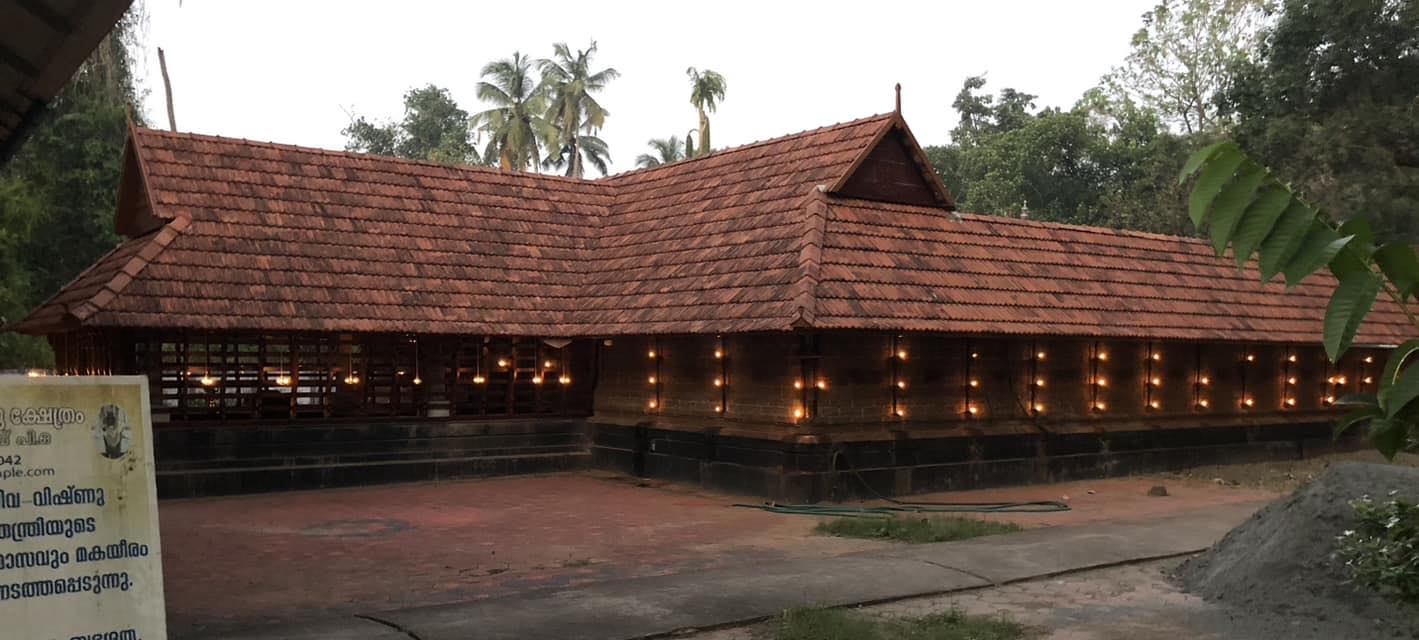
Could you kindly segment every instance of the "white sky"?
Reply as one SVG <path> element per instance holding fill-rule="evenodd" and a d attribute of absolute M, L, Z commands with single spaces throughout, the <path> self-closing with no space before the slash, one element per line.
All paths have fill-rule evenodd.
<path fill-rule="evenodd" d="M 149 124 L 166 125 L 156 47 L 166 51 L 179 130 L 336 149 L 343 148 L 347 111 L 382 121 L 402 116 L 402 95 L 410 87 L 433 83 L 447 89 L 470 114 L 482 110 L 473 93 L 479 70 L 487 62 L 519 50 L 537 57 L 549 57 L 553 41 L 583 48 L 593 36 L 599 42 L 598 68 L 613 66 L 623 74 L 598 98 L 612 113 L 602 134 L 610 145 L 614 172 L 629 169 L 649 138 L 681 135 L 697 124 L 684 70 L 689 66 L 714 69 L 728 79 L 727 99 L 712 118 L 715 147 L 733 146 L 891 110 L 893 83 L 903 83 L 903 112 L 921 144 L 944 143 L 957 118 L 949 105 L 965 77 L 986 72 L 991 93 L 1008 86 L 1040 95 L 1039 105 L 1069 106 L 1124 56 L 1141 16 L 1158 0 L 939 0 L 934 2 L 852 1 L 573 2 L 538 0 L 505 17 L 481 2 L 284 0 L 148 0 L 147 58 L 141 70 Z"/>

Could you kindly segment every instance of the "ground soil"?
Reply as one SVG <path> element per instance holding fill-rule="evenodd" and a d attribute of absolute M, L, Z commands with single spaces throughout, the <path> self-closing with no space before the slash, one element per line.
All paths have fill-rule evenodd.
<path fill-rule="evenodd" d="M 1245 464 L 1200 466 L 1174 473 L 1161 474 L 1166 478 L 1193 483 L 1210 483 L 1227 486 L 1237 486 L 1281 493 L 1289 493 L 1300 485 L 1313 479 L 1332 465 L 1341 462 L 1363 462 L 1413 467 L 1419 467 L 1419 455 L 1401 453 L 1392 461 L 1387 461 L 1374 449 L 1355 452 L 1293 460 Z"/>
<path fill-rule="evenodd" d="M 1343 564 L 1333 557 L 1335 537 L 1356 525 L 1350 502 L 1368 494 L 1381 499 L 1389 494 L 1408 501 L 1419 500 L 1419 468 L 1345 461 L 1331 466 L 1289 496 L 1262 509 L 1209 550 L 1184 564 L 1176 574 L 1188 591 L 1246 612 L 1255 620 L 1270 620 L 1273 624 L 1298 620 L 1316 629 L 1332 629 L 1352 637 L 1413 637 L 1419 634 L 1419 611 L 1397 604 L 1366 588 L 1349 584 Z"/>

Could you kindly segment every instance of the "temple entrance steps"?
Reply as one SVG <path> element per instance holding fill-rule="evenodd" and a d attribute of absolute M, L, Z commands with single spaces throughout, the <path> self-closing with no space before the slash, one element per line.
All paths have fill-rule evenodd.
<path fill-rule="evenodd" d="M 207 424 L 155 425 L 158 492 L 161 498 L 174 498 L 362 485 L 455 478 L 548 472 L 585 468 L 590 464 L 584 421 L 566 418 L 520 419 L 475 421 L 366 421 L 246 425 L 213 423 Z"/>

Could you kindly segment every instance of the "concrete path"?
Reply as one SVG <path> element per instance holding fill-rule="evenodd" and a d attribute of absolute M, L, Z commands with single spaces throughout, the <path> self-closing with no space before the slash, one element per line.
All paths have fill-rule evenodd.
<path fill-rule="evenodd" d="M 258 629 L 220 637 L 226 640 L 313 640 L 317 638 L 353 640 L 626 640 L 670 634 L 680 630 L 740 624 L 771 617 L 790 607 L 809 605 L 837 606 L 879 602 L 977 588 L 1105 566 L 1197 552 L 1211 545 L 1265 503 L 1227 505 L 1146 521 L 1043 528 L 956 542 L 906 546 L 847 555 L 825 560 L 800 561 L 600 583 L 574 589 L 535 592 L 466 603 L 381 612 L 323 622 Z"/>

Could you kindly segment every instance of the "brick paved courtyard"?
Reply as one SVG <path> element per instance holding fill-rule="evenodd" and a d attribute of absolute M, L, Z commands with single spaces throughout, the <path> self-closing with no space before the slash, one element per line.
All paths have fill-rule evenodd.
<path fill-rule="evenodd" d="M 534 589 L 781 560 L 833 556 L 890 544 L 813 536 L 814 518 L 777 515 L 728 505 L 751 500 L 672 484 L 642 483 L 601 472 L 165 501 L 161 506 L 167 602 L 173 634 L 200 637 L 201 632 L 326 615 L 476 599 Z M 1131 478 L 923 496 L 919 499 L 970 501 L 1065 499 L 1076 509 L 1068 513 L 997 516 L 1031 526 L 1059 526 L 1106 520 L 1144 519 L 1225 503 L 1251 501 L 1276 495 L 1261 490 L 1168 480 L 1170 498 L 1146 497 L 1146 488 L 1164 481 L 1154 478 Z"/>

